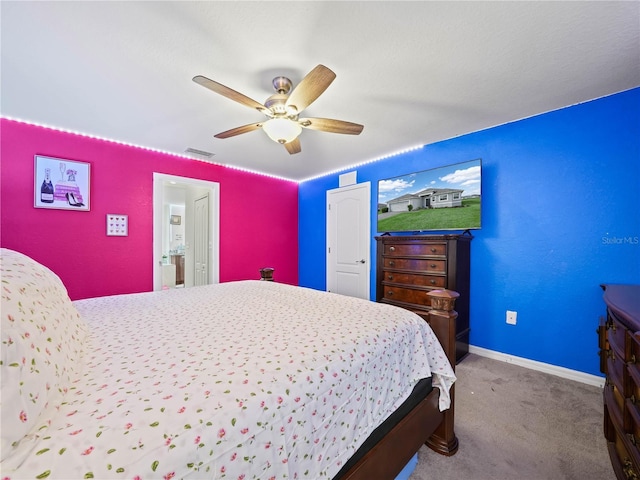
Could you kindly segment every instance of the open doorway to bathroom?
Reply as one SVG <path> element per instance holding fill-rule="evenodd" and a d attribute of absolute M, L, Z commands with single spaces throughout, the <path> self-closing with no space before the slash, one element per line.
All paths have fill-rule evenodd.
<path fill-rule="evenodd" d="M 154 194 L 153 207 L 154 212 L 153 221 L 153 268 L 154 290 L 186 287 L 219 282 L 219 183 L 196 179 L 153 173 L 153 190 Z"/>

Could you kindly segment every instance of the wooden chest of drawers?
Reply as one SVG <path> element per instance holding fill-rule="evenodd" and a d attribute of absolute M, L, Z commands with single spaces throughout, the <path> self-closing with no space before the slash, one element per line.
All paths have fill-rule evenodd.
<path fill-rule="evenodd" d="M 378 302 L 389 303 L 411 310 L 423 316 L 427 315 L 430 308 L 430 302 L 426 294 L 431 290 L 444 288 L 458 292 L 460 296 L 455 304 L 458 315 L 456 325 L 456 362 L 460 361 L 468 352 L 470 326 L 469 317 L 470 257 L 470 243 L 473 237 L 467 234 L 447 234 L 443 235 L 391 236 L 376 237 L 377 245 L 377 267 L 376 298 Z"/>
<path fill-rule="evenodd" d="M 606 381 L 603 394 L 604 402 L 604 431 L 613 468 L 619 480 L 640 479 L 640 286 L 632 285 L 603 285 L 605 302 L 607 306 L 606 319 L 601 317 L 599 329 L 600 367 L 602 372 L 606 374 Z"/>

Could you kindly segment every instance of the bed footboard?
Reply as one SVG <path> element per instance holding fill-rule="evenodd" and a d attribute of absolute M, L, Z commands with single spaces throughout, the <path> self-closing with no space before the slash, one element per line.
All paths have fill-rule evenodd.
<path fill-rule="evenodd" d="M 454 429 L 455 385 L 450 389 L 451 407 L 442 413 L 439 409 L 439 389 L 435 388 L 357 463 L 342 476 L 340 480 L 394 479 L 423 444 L 440 454 L 448 456 L 454 455 L 458 449 L 458 441 Z M 454 303 L 459 294 L 448 290 L 435 290 L 428 293 L 432 307 L 428 315 L 420 314 L 430 325 L 440 342 L 453 368 L 455 369 L 456 335 L 456 323 L 457 314 L 454 310 Z"/>
<path fill-rule="evenodd" d="M 437 429 L 444 417 L 444 412 L 440 412 L 438 407 L 439 397 L 439 390 L 435 387 L 421 402 L 398 423 L 395 427 L 339 480 L 347 480 L 394 479 L 425 442 L 425 438 Z"/>

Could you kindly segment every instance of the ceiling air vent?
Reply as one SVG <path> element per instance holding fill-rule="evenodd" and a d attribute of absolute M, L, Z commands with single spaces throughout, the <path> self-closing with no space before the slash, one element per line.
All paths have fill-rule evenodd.
<path fill-rule="evenodd" d="M 189 154 L 196 157 L 196 158 L 207 159 L 211 159 L 214 155 L 214 153 L 209 152 L 189 147 L 185 151 L 185 153 Z"/>

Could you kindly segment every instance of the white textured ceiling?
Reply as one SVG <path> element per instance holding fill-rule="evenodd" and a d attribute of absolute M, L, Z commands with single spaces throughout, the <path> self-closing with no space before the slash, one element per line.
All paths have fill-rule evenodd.
<path fill-rule="evenodd" d="M 538 2 L 398 2 L 278 2 L 274 1 L 176 2 L 59 2 L 1 1 L 1 112 L 4 116 L 181 154 L 190 147 L 215 153 L 214 162 L 299 180 L 387 155 L 406 148 L 446 139 L 640 86 L 640 2 Z M 273 76 L 288 75 L 295 84 L 318 63 L 335 70 L 337 79 L 303 115 L 333 118 L 364 124 L 364 132 L 359 137 L 306 130 L 301 135 L 302 153 L 292 156 L 260 130 L 220 141 L 213 134 L 266 118 L 259 113 L 197 85 L 190 79 L 200 73 L 261 102 L 274 92 L 270 84 Z"/>

